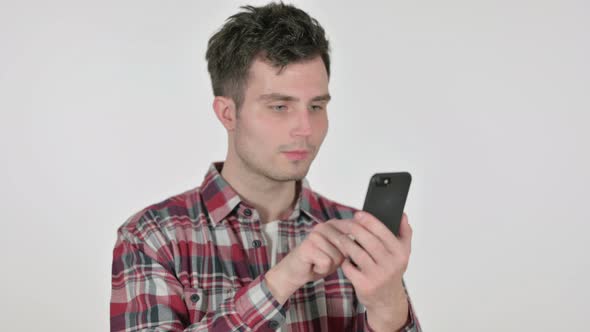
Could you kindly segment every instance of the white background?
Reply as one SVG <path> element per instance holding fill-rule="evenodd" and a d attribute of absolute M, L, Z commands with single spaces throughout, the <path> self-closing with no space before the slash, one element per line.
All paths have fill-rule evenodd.
<path fill-rule="evenodd" d="M 589 223 L 590 115 L 590 4 L 586 1 L 490 1 L 331 1 L 296 1 L 323 24 L 331 41 L 333 57 L 329 135 L 308 177 L 313 188 L 332 199 L 361 208 L 369 176 L 376 171 L 410 171 L 414 178 L 406 209 L 414 229 L 413 252 L 406 279 L 419 317 L 426 331 L 523 331 L 588 330 L 590 294 Z M 0 1 L 0 200 L 1 214 L 0 312 L 2 328 L 14 331 L 108 331 L 111 257 L 117 227 L 130 215 L 148 205 L 199 185 L 211 161 L 225 158 L 226 135 L 211 109 L 212 94 L 204 56 L 208 39 L 243 2 L 233 1 Z"/>

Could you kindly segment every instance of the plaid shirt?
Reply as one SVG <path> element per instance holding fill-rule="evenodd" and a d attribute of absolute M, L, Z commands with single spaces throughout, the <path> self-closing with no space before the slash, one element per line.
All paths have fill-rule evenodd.
<path fill-rule="evenodd" d="M 373 331 L 368 325 L 364 306 L 357 300 L 353 286 L 340 269 L 325 278 L 304 285 L 290 297 L 284 305 L 280 305 L 269 290 L 264 277 L 270 266 L 258 212 L 241 199 L 219 173 L 224 163 L 213 163 L 201 186 L 154 204 L 129 217 L 117 231 L 117 239 L 113 253 L 111 305 L 110 309 L 111 331 L 273 331 L 282 326 L 285 331 Z M 331 201 L 312 191 L 305 179 L 298 183 L 299 195 L 295 208 L 280 218 L 277 262 L 302 242 L 314 225 L 335 218 L 351 218 L 356 210 Z M 402 331 L 422 331 L 410 305 L 409 321 Z"/>

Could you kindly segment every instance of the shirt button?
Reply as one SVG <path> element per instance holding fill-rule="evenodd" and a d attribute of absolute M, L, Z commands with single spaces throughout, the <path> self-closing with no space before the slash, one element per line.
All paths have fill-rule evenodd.
<path fill-rule="evenodd" d="M 190 297 L 191 302 L 195 303 L 199 301 L 200 297 L 198 294 L 192 294 Z"/>
<path fill-rule="evenodd" d="M 255 248 L 257 248 L 261 247 L 261 241 L 259 240 L 254 240 L 252 244 Z"/>
<path fill-rule="evenodd" d="M 252 211 L 249 209 L 245 209 L 244 211 L 244 215 L 248 217 L 252 216 Z"/>
<path fill-rule="evenodd" d="M 273 320 L 271 320 L 270 322 L 269 320 L 268 327 L 272 329 L 277 329 L 279 327 L 279 323 L 277 321 Z"/>

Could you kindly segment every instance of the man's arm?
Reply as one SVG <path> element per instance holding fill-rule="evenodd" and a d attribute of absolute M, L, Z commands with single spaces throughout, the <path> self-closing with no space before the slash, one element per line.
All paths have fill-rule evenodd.
<path fill-rule="evenodd" d="M 273 326 L 282 325 L 285 319 L 288 302 L 284 305 L 277 302 L 268 288 L 263 274 L 228 298 L 216 308 L 208 308 L 206 302 L 202 304 L 198 301 L 207 301 L 194 293 L 194 289 L 185 289 L 162 258 L 172 254 L 165 246 L 153 243 L 148 244 L 132 234 L 120 230 L 113 254 L 111 309 L 111 331 L 135 331 L 147 329 L 157 331 L 224 331 L 236 330 L 257 331 L 273 331 Z M 144 239 L 157 239 L 158 236 L 145 236 Z M 193 295 L 185 298 L 191 291 Z"/>

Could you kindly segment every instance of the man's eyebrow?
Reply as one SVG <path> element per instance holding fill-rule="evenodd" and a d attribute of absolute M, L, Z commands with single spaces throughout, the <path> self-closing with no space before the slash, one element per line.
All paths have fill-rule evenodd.
<path fill-rule="evenodd" d="M 331 96 L 328 94 L 324 94 L 326 95 L 323 95 L 312 98 L 312 102 L 315 101 L 326 101 L 326 102 L 331 100 Z"/>
<path fill-rule="evenodd" d="M 278 93 L 269 93 L 271 94 L 266 94 L 260 95 L 258 99 L 260 100 L 275 101 L 299 101 L 299 98 Z M 328 94 L 324 94 L 326 95 L 317 96 L 311 99 L 312 102 L 317 101 L 329 101 L 332 97 Z"/>
<path fill-rule="evenodd" d="M 258 99 L 260 100 L 279 101 L 298 101 L 299 99 L 295 97 L 281 94 L 279 93 L 269 93 L 271 94 L 266 94 L 260 95 Z"/>

